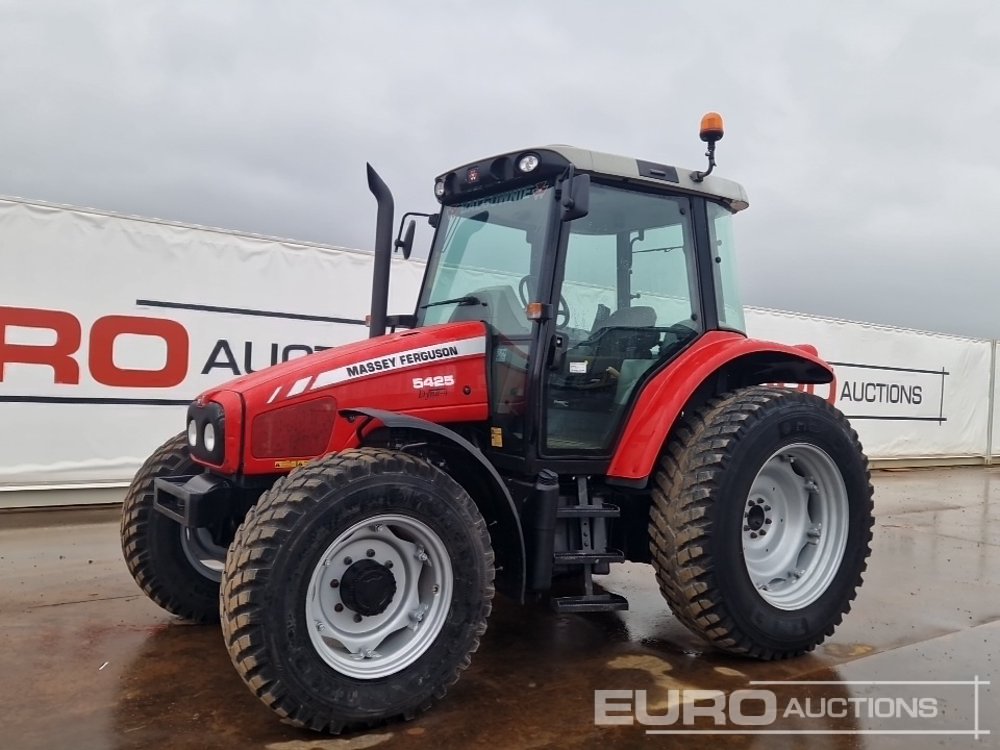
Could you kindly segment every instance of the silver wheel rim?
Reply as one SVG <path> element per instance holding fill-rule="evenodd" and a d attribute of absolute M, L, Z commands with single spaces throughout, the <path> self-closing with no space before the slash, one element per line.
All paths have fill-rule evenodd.
<path fill-rule="evenodd" d="M 776 608 L 788 611 L 801 609 L 816 601 L 829 587 L 841 565 L 847 545 L 849 504 L 846 486 L 836 463 L 825 451 L 813 445 L 797 443 L 781 448 L 766 461 L 756 476 L 747 497 L 742 522 L 742 545 L 744 562 L 751 581 L 763 599 Z"/>
<path fill-rule="evenodd" d="M 372 517 L 354 525 L 339 535 L 320 557 L 309 581 L 305 611 L 312 644 L 324 661 L 341 674 L 360 679 L 376 679 L 397 673 L 421 657 L 433 644 L 443 627 L 450 607 L 454 582 L 451 561 L 444 543 L 435 531 L 419 520 L 405 515 L 386 514 Z M 363 560 L 374 561 L 390 572 L 396 589 L 383 612 L 362 616 L 344 603 L 346 593 L 340 583 L 351 566 Z"/>
<path fill-rule="evenodd" d="M 192 528 L 181 527 L 180 531 L 182 548 L 191 566 L 204 577 L 217 582 L 221 581 L 227 549 L 215 543 L 208 528 Z"/>

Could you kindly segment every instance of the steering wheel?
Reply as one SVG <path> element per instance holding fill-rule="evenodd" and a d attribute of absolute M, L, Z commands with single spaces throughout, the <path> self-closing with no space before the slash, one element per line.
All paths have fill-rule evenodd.
<path fill-rule="evenodd" d="M 570 311 L 566 300 L 561 294 L 560 296 L 555 316 L 555 320 L 557 328 L 563 328 L 567 327 L 570 320 Z M 518 285 L 518 295 L 522 304 L 526 307 L 530 301 L 529 296 L 529 288 L 530 275 L 523 276 Z"/>

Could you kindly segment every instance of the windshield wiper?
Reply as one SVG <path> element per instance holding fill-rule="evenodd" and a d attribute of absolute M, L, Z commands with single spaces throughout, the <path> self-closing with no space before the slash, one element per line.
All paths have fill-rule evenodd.
<path fill-rule="evenodd" d="M 420 309 L 449 304 L 466 305 L 484 305 L 484 303 L 477 297 L 469 295 L 455 298 L 431 302 L 420 306 Z"/>

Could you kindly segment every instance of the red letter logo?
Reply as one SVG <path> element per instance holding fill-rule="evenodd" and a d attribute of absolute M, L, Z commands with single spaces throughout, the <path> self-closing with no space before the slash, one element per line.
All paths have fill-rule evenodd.
<path fill-rule="evenodd" d="M 61 311 L 0 306 L 0 382 L 4 379 L 6 365 L 15 363 L 51 366 L 54 373 L 54 382 L 60 384 L 78 384 L 80 379 L 79 365 L 72 357 L 81 344 L 81 327 L 79 322 L 72 314 Z M 55 344 L 46 345 L 11 344 L 7 340 L 7 328 L 12 326 L 53 330 L 56 336 Z"/>
<path fill-rule="evenodd" d="M 186 330 L 180 323 L 170 320 L 128 316 L 106 316 L 97 320 L 91 328 L 89 354 L 89 365 L 92 377 L 104 385 L 119 387 L 168 388 L 181 384 L 187 375 L 189 340 Z M 117 367 L 113 359 L 115 339 L 122 334 L 144 335 L 158 337 L 166 343 L 167 355 L 165 365 L 159 370 L 130 369 Z"/>

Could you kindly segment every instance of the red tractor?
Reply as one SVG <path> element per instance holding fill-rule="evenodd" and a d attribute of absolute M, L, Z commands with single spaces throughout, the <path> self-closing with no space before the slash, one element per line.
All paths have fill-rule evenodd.
<path fill-rule="evenodd" d="M 212 388 L 189 406 L 186 431 L 166 442 L 140 469 L 125 500 L 121 532 L 125 561 L 138 584 L 162 608 L 193 621 L 220 621 L 232 661 L 253 693 L 292 724 L 332 732 L 417 714 L 441 697 L 469 663 L 487 626 L 495 587 L 517 601 L 547 597 L 557 613 L 627 610 L 624 597 L 595 588 L 594 577 L 625 560 L 651 564 L 666 603 L 686 626 L 725 652 L 775 660 L 806 653 L 834 632 L 855 596 L 870 552 L 873 506 L 868 464 L 856 435 L 841 412 L 813 394 L 772 384 L 828 384 L 833 372 L 812 350 L 747 338 L 734 270 L 731 216 L 749 205 L 742 187 L 711 175 L 722 119 L 712 113 L 701 123 L 710 163 L 705 172 L 562 146 L 527 149 L 468 163 L 438 177 L 433 188 L 441 211 L 427 218 L 435 233 L 415 313 L 386 315 L 394 210 L 390 191 L 370 166 L 367 179 L 378 205 L 370 338 L 275 366 Z M 413 240 L 412 219 L 394 243 L 408 257 Z M 575 595 L 551 596 L 555 578 L 576 589 Z"/>

